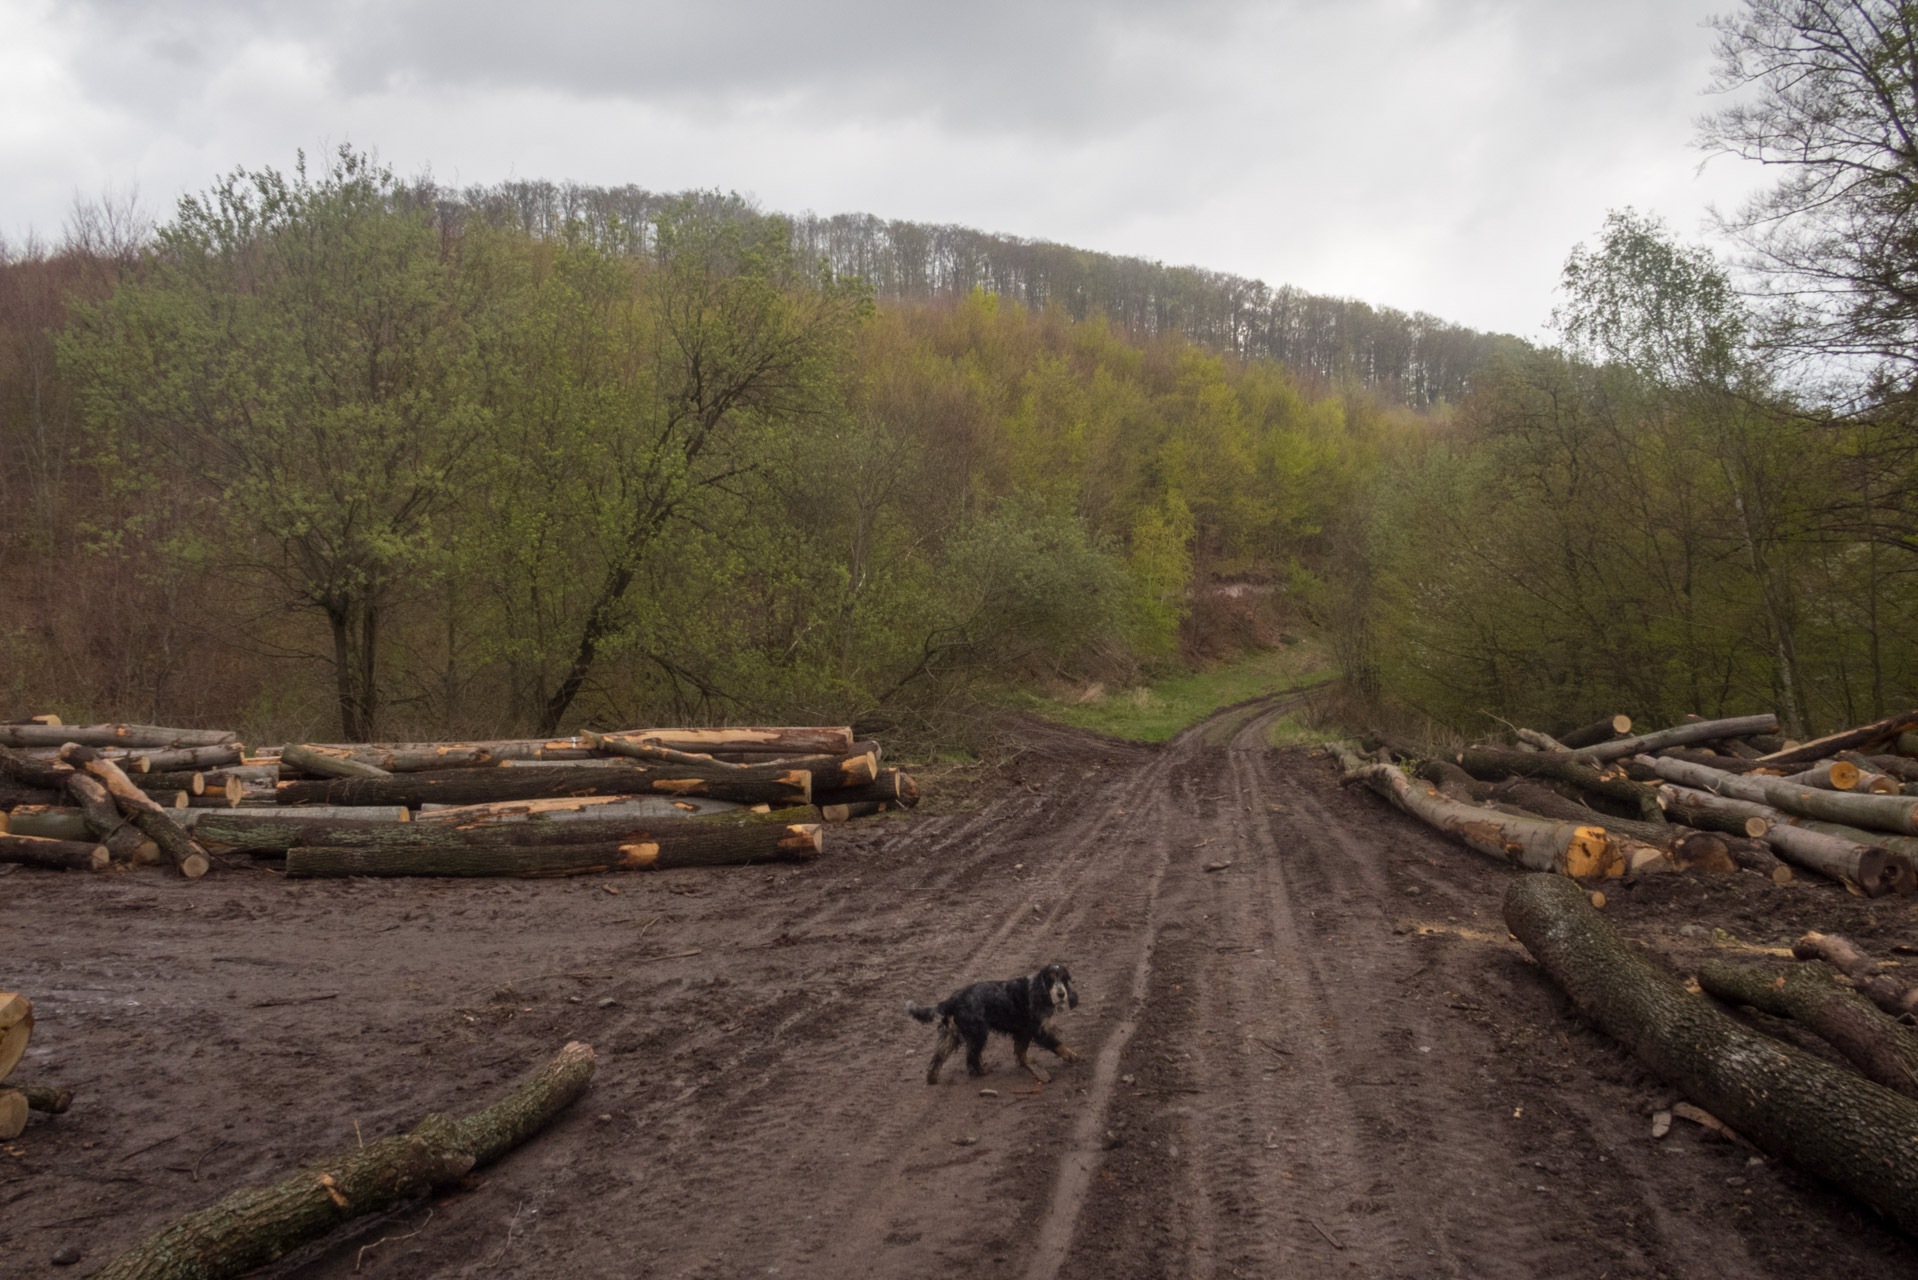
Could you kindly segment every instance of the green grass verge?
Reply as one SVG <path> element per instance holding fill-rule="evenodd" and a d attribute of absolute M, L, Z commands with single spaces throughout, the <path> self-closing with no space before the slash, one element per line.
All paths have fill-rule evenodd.
<path fill-rule="evenodd" d="M 1336 675 L 1325 646 L 1313 638 L 1261 652 L 1199 672 L 1174 675 L 1135 688 L 1108 693 L 1096 685 L 1075 697 L 1049 698 L 1028 694 L 1026 708 L 1050 719 L 1118 737 L 1157 742 L 1166 740 L 1226 705 Z M 1283 745 L 1311 736 L 1302 727 L 1294 725 Z M 1294 720 L 1288 716 L 1275 723 L 1274 733 Z"/>

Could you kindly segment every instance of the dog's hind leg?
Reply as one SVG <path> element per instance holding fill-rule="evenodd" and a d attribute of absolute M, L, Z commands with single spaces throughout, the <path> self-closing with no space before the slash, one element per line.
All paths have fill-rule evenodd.
<path fill-rule="evenodd" d="M 960 1039 L 950 1020 L 941 1023 L 935 1050 L 928 1067 L 926 1080 L 929 1085 L 936 1085 L 943 1062 L 959 1047 Z"/>
<path fill-rule="evenodd" d="M 983 1051 L 987 1043 L 989 1032 L 983 1025 L 975 1027 L 961 1024 L 959 1030 L 966 1042 L 967 1050 L 967 1071 L 975 1077 L 985 1075 L 986 1071 L 982 1058 Z"/>
<path fill-rule="evenodd" d="M 1030 1073 L 1041 1084 L 1049 1083 L 1050 1077 L 1036 1065 L 1028 1060 L 1027 1054 L 1030 1041 L 1026 1037 L 1018 1036 L 1015 1040 L 1015 1058 L 1018 1065 Z"/>

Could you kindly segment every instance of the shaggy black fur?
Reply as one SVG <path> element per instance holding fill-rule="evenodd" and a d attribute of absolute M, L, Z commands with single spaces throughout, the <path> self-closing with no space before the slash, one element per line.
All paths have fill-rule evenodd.
<path fill-rule="evenodd" d="M 1054 1013 L 1077 1007 L 1078 997 L 1066 965 L 1052 964 L 1029 977 L 971 984 L 958 990 L 931 1009 L 908 1000 L 907 1014 L 924 1023 L 939 1022 L 938 1041 L 927 1071 L 927 1084 L 936 1084 L 943 1062 L 964 1043 L 968 1072 L 976 1077 L 985 1073 L 981 1057 L 991 1031 L 1013 1037 L 1017 1063 L 1043 1083 L 1050 1078 L 1026 1057 L 1029 1044 L 1036 1043 L 1068 1062 L 1078 1056 L 1058 1039 L 1046 1024 Z"/>

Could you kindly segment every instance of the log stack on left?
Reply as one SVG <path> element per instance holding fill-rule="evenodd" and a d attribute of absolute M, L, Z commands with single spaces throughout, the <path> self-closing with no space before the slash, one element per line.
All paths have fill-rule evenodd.
<path fill-rule="evenodd" d="M 12 830 L 11 814 L 6 835 L 0 838 L 0 861 L 60 869 L 105 870 L 117 850 L 128 862 L 141 860 L 152 850 L 164 855 L 188 879 L 203 876 L 211 865 L 206 853 L 160 804 L 132 782 L 117 760 L 99 747 L 84 745 L 69 738 L 54 749 L 54 756 L 30 755 L 10 745 L 0 746 L 0 777 L 10 785 L 70 803 L 90 841 Z M 0 736 L 14 741 L 34 736 L 25 731 L 52 728 L 59 733 L 110 741 L 134 737 L 133 747 L 144 745 L 133 731 L 141 726 L 96 726 L 98 730 L 120 730 L 118 737 L 77 727 L 33 725 L 0 725 Z M 154 729 L 147 736 L 170 735 L 191 732 Z M 64 836 L 79 834 L 68 827 Z"/>

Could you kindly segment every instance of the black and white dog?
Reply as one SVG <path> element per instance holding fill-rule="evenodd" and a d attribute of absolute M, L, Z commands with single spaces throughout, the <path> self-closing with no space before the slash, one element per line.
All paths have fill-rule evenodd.
<path fill-rule="evenodd" d="M 927 1071 L 927 1084 L 936 1084 L 942 1064 L 964 1042 L 968 1070 L 975 1077 L 986 1073 L 980 1058 L 992 1031 L 1013 1037 L 1016 1061 L 1043 1084 L 1050 1078 L 1027 1058 L 1028 1045 L 1035 1042 L 1066 1062 L 1078 1056 L 1055 1036 L 1046 1023 L 1055 1014 L 1077 1006 L 1078 998 L 1066 966 L 1052 963 L 1030 977 L 975 983 L 960 989 L 930 1009 L 908 1000 L 906 1013 L 924 1024 L 939 1023 L 937 1044 Z"/>

